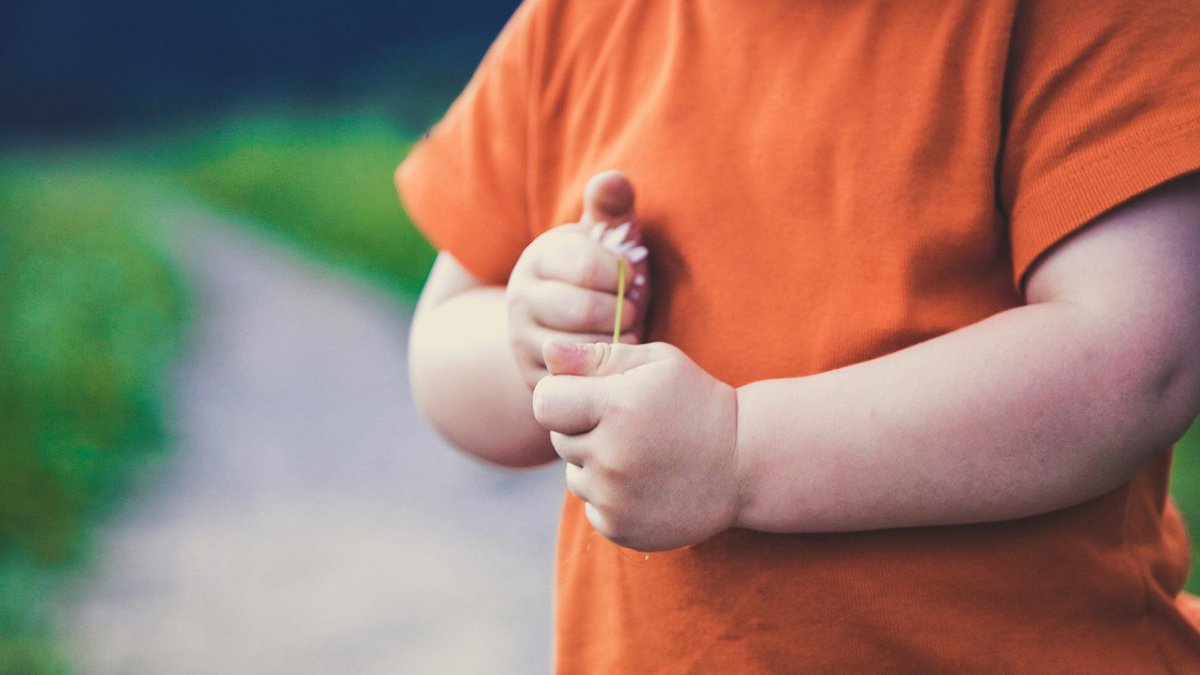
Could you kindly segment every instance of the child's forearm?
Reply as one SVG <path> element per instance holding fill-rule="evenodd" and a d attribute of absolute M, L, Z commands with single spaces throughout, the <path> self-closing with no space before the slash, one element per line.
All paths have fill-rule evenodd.
<path fill-rule="evenodd" d="M 504 290 L 498 287 L 479 286 L 458 292 L 437 302 L 423 302 L 414 319 L 410 345 L 410 378 L 416 403 L 439 432 L 459 447 L 483 459 L 506 466 L 528 466 L 548 462 L 557 458 L 546 431 L 536 423 L 532 415 L 530 390 L 521 377 L 510 350 L 506 329 Z"/>
<path fill-rule="evenodd" d="M 836 531 L 988 521 L 1043 513 L 1099 496 L 1126 481 L 1155 453 L 1180 438 L 1200 408 L 1200 277 L 1193 264 L 1200 256 L 1200 192 L 1195 181 L 1185 181 L 1118 211 L 1064 245 L 1030 279 L 1031 304 L 873 361 L 810 377 L 754 383 L 739 389 L 738 450 L 743 504 L 739 525 L 770 531 Z"/>
<path fill-rule="evenodd" d="M 1167 365 L 1145 365 L 1142 351 L 1155 345 L 1123 344 L 1085 309 L 1052 303 L 1015 309 L 981 323 L 884 358 L 811 377 L 759 382 L 739 389 L 739 446 L 745 502 L 739 525 L 769 531 L 839 531 L 989 521 L 1044 513 L 1098 496 L 1129 479 L 1151 454 L 1176 440 L 1190 421 L 1192 392 L 1179 391 L 1185 382 Z"/>

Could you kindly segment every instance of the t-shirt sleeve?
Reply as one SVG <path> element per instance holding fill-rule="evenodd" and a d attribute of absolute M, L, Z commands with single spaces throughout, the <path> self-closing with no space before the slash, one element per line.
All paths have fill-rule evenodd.
<path fill-rule="evenodd" d="M 450 252 L 476 277 L 486 283 L 503 284 L 529 238 L 526 179 L 531 55 L 534 48 L 533 16 L 537 2 L 526 0 L 516 11 L 489 50 L 467 86 L 445 115 L 414 148 L 396 171 L 395 178 L 400 197 L 415 224 L 437 249 Z"/>
<path fill-rule="evenodd" d="M 1073 2 L 1035 0 L 1019 4 L 1013 31 L 1005 92 L 1005 133 L 999 167 L 999 197 L 1009 219 L 1015 281 L 1020 285 L 1033 263 L 1057 242 L 1117 205 L 1164 182 L 1200 168 L 1200 0 L 1175 0 L 1151 3 L 1124 0 Z"/>

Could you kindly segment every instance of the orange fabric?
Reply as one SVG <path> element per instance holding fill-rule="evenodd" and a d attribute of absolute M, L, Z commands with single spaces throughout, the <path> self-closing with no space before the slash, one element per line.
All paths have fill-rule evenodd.
<path fill-rule="evenodd" d="M 438 247 L 451 252 L 483 281 L 502 285 L 525 243 L 550 227 L 578 218 L 585 179 L 601 169 L 622 168 L 634 182 L 652 264 L 651 338 L 676 344 L 715 376 L 731 384 L 815 373 L 885 354 L 1020 304 L 1020 281 L 1039 255 L 1096 216 L 1157 184 L 1200 167 L 1200 3 L 1173 0 L 1162 3 L 1021 1 L 847 2 L 840 0 L 547 0 L 520 7 L 461 97 L 397 172 L 398 185 L 411 215 Z M 592 532 L 577 499 L 566 497 L 559 548 L 556 665 L 561 672 L 632 673 L 675 672 L 1200 672 L 1200 634 L 1177 598 L 1188 567 L 1185 529 L 1165 495 L 1171 454 L 1165 449 L 1125 487 L 1070 509 L 1014 522 L 831 535 L 775 535 L 735 530 L 693 547 L 646 556 L 618 548 Z"/>

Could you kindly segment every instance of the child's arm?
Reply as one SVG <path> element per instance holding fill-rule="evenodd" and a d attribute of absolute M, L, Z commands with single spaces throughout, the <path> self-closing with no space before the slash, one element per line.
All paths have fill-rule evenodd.
<path fill-rule="evenodd" d="M 632 188 L 623 177 L 609 173 L 599 175 L 587 184 L 582 222 L 554 228 L 529 245 L 519 260 L 506 287 L 483 284 L 449 253 L 441 252 L 425 286 L 413 320 L 410 344 L 410 380 L 417 405 L 444 436 L 466 451 L 493 462 L 510 466 L 528 466 L 556 459 L 546 431 L 533 418 L 530 405 L 531 389 L 546 372 L 541 356 L 541 343 L 551 338 L 590 342 L 611 339 L 615 312 L 618 257 L 590 234 L 597 225 L 625 223 L 633 217 Z M 636 342 L 636 327 L 642 318 L 645 297 L 627 299 L 622 315 L 625 341 Z M 637 242 L 638 232 L 626 229 L 631 242 Z M 645 272 L 644 249 L 636 266 Z"/>
<path fill-rule="evenodd" d="M 451 254 L 440 253 L 424 288 L 413 319 L 409 348 L 409 377 L 415 402 L 432 424 L 452 443 L 476 456 L 507 466 L 531 466 L 555 459 L 545 431 L 536 424 L 529 411 L 529 392 L 508 344 L 505 288 L 479 283 Z"/>
<path fill-rule="evenodd" d="M 990 521 L 1043 513 L 1096 497 L 1129 480 L 1151 455 L 1179 438 L 1200 409 L 1200 178 L 1190 176 L 1117 209 L 1055 248 L 1027 278 L 1028 304 L 894 354 L 815 376 L 758 382 L 733 391 L 706 374 L 679 351 L 661 344 L 627 348 L 546 346 L 552 372 L 582 375 L 624 374 L 620 377 L 551 377 L 540 383 L 534 397 L 535 412 L 568 463 L 568 485 L 585 500 L 596 529 L 618 542 L 641 549 L 661 549 L 699 541 L 731 525 L 776 532 L 843 531 Z"/>

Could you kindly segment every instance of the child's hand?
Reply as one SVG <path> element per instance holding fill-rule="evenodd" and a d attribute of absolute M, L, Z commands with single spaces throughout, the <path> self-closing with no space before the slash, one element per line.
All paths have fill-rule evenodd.
<path fill-rule="evenodd" d="M 622 342 L 638 342 L 648 299 L 647 252 L 640 242 L 640 231 L 634 221 L 632 185 L 617 172 L 604 172 L 592 178 L 585 189 L 582 222 L 557 227 L 539 236 L 524 251 L 512 271 L 506 290 L 509 340 L 525 382 L 532 388 L 547 372 L 542 356 L 542 344 L 552 338 L 575 342 L 611 341 L 617 308 L 618 256 L 624 257 L 629 267 L 626 279 L 627 294 L 622 312 Z"/>
<path fill-rule="evenodd" d="M 741 509 L 737 446 L 737 397 L 734 388 L 716 380 L 675 347 L 661 342 L 643 345 L 580 344 L 552 340 L 544 346 L 544 357 L 552 376 L 543 379 L 534 390 L 533 403 L 536 420 L 551 432 L 552 444 L 567 464 L 567 486 L 586 503 L 586 514 L 597 531 L 617 544 L 645 551 L 662 550 L 700 542 L 734 525 Z"/>

